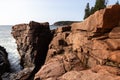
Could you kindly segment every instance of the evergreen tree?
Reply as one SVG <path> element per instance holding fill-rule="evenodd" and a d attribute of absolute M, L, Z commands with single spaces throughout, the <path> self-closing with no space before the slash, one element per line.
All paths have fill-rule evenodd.
<path fill-rule="evenodd" d="M 116 5 L 119 5 L 119 1 L 117 0 Z"/>
<path fill-rule="evenodd" d="M 92 10 L 91 13 L 92 11 L 91 15 L 92 14 L 96 11 L 102 9 L 106 7 L 108 1 L 106 0 L 96 0 L 95 5 L 93 9 L 90 10 Z"/>
<path fill-rule="evenodd" d="M 85 10 L 85 12 L 84 19 L 90 16 L 90 10 L 89 3 L 87 3 Z"/>
<path fill-rule="evenodd" d="M 105 8 L 108 2 L 108 0 L 96 0 L 94 7 L 93 6 L 90 10 L 89 3 L 87 3 L 87 5 L 85 9 L 85 14 L 84 19 L 88 17 L 96 11 L 101 9 Z"/>

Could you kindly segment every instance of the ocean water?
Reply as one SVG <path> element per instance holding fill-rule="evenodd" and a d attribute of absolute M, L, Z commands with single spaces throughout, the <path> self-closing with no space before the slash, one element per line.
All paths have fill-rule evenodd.
<path fill-rule="evenodd" d="M 50 30 L 56 29 L 57 27 L 58 26 L 50 25 Z"/>
<path fill-rule="evenodd" d="M 8 25 L 0 25 L 0 45 L 4 47 L 8 53 L 8 58 L 11 66 L 11 70 L 12 72 L 16 72 L 21 70 L 21 67 L 19 63 L 20 63 L 20 55 L 19 55 L 17 50 L 17 46 L 15 42 L 15 40 L 12 36 L 11 34 L 12 28 L 12 26 Z M 58 28 L 55 26 L 51 25 L 50 28 L 52 30 Z"/>
<path fill-rule="evenodd" d="M 17 50 L 17 46 L 15 42 L 15 40 L 12 36 L 11 33 L 12 29 L 11 31 L 12 27 L 13 26 L 7 25 L 0 25 L 0 45 L 4 47 L 8 53 L 8 58 L 11 66 L 11 70 L 12 72 L 16 72 L 21 70 L 21 67 L 19 63 L 20 63 L 20 55 L 19 55 Z"/>

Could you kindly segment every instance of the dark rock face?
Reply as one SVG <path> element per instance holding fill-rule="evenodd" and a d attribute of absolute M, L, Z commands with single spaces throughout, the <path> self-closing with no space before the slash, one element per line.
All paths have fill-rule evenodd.
<path fill-rule="evenodd" d="M 31 73 L 33 69 L 34 68 L 26 68 L 21 71 L 17 73 L 14 73 L 10 74 L 9 80 L 27 80 Z M 30 79 L 29 78 L 29 80 L 30 80 Z"/>
<path fill-rule="evenodd" d="M 5 49 L 6 48 L 4 48 L 0 46 L 0 75 L 9 70 L 10 65 L 9 64 L 8 58 L 8 54 Z"/>
<path fill-rule="evenodd" d="M 28 24 L 21 24 L 13 26 L 12 30 L 12 34 L 15 39 L 16 39 L 17 47 L 18 50 L 21 57 L 21 64 L 24 68 L 33 67 L 34 67 L 34 69 L 32 73 L 30 74 L 34 75 L 40 68 L 44 63 L 48 49 L 48 46 L 52 38 L 52 36 L 51 32 L 49 28 L 49 23 L 45 22 L 47 23 L 39 23 L 32 21 Z"/>
<path fill-rule="evenodd" d="M 96 13 L 92 15 L 84 21 L 80 23 L 75 23 L 67 28 L 66 27 L 58 28 L 55 32 L 53 39 L 49 45 L 49 49 L 47 55 L 45 63 L 41 68 L 36 74 L 34 80 L 120 80 L 119 71 L 120 71 L 119 66 L 120 68 L 120 38 L 119 34 L 120 30 L 120 14 L 119 16 L 120 10 L 120 6 L 118 5 L 113 5 L 115 6 L 108 7 L 108 8 L 97 11 Z"/>

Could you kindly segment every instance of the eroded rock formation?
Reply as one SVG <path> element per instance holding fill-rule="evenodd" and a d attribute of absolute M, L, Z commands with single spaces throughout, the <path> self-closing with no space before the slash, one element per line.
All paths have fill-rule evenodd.
<path fill-rule="evenodd" d="M 114 5 L 98 11 L 89 17 L 84 21 L 79 23 L 74 23 L 70 26 L 60 27 L 55 30 L 51 31 L 50 31 L 48 23 L 41 23 L 33 22 L 33 21 L 28 24 L 22 24 L 13 26 L 12 34 L 16 40 L 17 46 L 18 46 L 18 50 L 21 56 L 21 64 L 24 68 L 24 70 L 20 72 L 11 78 L 22 80 L 31 79 L 33 78 L 27 78 L 35 74 L 34 80 L 109 80 L 120 80 L 120 68 L 119 70 L 120 64 L 120 12 L 120 5 Z"/>
<path fill-rule="evenodd" d="M 74 31 L 79 30 L 84 30 L 92 32 L 96 32 L 100 29 L 107 30 L 108 29 L 112 29 L 120 24 L 119 20 L 120 18 L 120 14 L 119 16 L 120 9 L 119 5 L 114 5 L 116 6 L 110 6 L 104 9 L 102 9 L 98 11 L 97 11 L 92 15 L 86 19 L 81 23 L 74 23 L 73 22 L 72 27 L 73 25 L 72 30 L 76 30 Z"/>
<path fill-rule="evenodd" d="M 33 67 L 34 69 L 31 74 L 33 76 L 40 68 L 44 63 L 48 49 L 48 46 L 52 38 L 52 36 L 51 32 L 49 28 L 49 23 L 45 22 L 47 23 L 39 23 L 32 21 L 28 24 L 21 24 L 13 26 L 12 30 L 12 34 L 15 39 L 16 39 L 17 47 L 19 53 L 21 57 L 21 64 L 23 67 L 24 68 L 28 68 Z M 31 70 L 30 68 L 29 70 Z"/>
<path fill-rule="evenodd" d="M 36 74 L 34 80 L 109 80 L 120 80 L 120 75 L 119 71 L 120 63 L 120 24 L 120 14 L 119 16 L 120 11 L 120 7 L 119 5 L 116 5 L 100 10 L 96 12 L 84 21 L 80 23 L 75 23 L 70 26 L 65 27 L 61 27 L 56 30 L 54 35 L 53 39 L 49 45 L 49 49 L 47 55 L 45 63 L 41 68 Z"/>

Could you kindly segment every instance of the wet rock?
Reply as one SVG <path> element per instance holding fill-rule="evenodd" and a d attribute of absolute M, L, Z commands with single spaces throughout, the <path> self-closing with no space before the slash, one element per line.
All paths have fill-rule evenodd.
<path fill-rule="evenodd" d="M 6 48 L 4 48 L 0 46 L 0 74 L 1 76 L 4 72 L 9 71 L 10 67 L 10 65 L 8 59 L 8 54 L 5 49 Z"/>
<path fill-rule="evenodd" d="M 33 69 L 34 68 L 26 68 L 21 71 L 17 73 L 11 73 L 10 76 L 9 80 L 27 80 Z"/>

